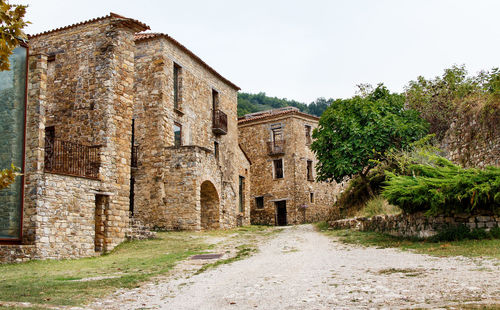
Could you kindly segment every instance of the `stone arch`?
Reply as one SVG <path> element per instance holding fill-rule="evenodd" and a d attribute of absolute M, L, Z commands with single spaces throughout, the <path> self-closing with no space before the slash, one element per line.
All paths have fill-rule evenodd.
<path fill-rule="evenodd" d="M 220 228 L 220 220 L 219 209 L 220 203 L 218 194 L 217 190 L 212 182 L 208 181 L 204 181 L 201 185 L 200 190 L 200 196 L 201 218 L 201 229 L 205 230 L 216 229 Z"/>

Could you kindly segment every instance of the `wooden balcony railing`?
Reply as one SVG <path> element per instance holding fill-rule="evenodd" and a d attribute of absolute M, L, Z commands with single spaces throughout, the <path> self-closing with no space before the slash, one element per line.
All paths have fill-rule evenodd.
<path fill-rule="evenodd" d="M 224 135 L 227 134 L 227 115 L 223 112 L 222 111 L 218 109 L 214 111 L 213 116 L 213 132 L 216 134 L 220 134 Z"/>
<path fill-rule="evenodd" d="M 271 155 L 280 155 L 284 154 L 285 144 L 285 140 L 277 140 L 273 141 L 267 142 L 268 148 L 268 154 Z"/>
<path fill-rule="evenodd" d="M 45 142 L 45 166 L 44 168 L 45 172 L 82 177 L 94 179 L 98 179 L 99 167 L 100 167 L 99 154 L 100 146 L 88 146 L 79 144 L 72 142 L 48 138 Z"/>
<path fill-rule="evenodd" d="M 136 168 L 138 167 L 138 146 L 132 146 L 131 163 L 131 167 Z"/>

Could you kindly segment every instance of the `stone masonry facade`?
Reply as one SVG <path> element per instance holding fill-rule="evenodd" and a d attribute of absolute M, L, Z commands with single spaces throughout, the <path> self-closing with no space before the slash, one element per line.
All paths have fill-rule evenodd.
<path fill-rule="evenodd" d="M 30 259 L 56 259 L 92 256 L 112 249 L 126 238 L 132 222 L 165 229 L 189 229 L 193 230 L 227 228 L 250 223 L 250 163 L 239 146 L 236 111 L 238 87 L 221 76 L 181 44 L 166 35 L 137 35 L 150 28 L 141 22 L 112 13 L 110 15 L 31 36 L 28 70 L 28 88 L 25 161 L 25 189 L 23 215 L 22 238 L 19 242 L 0 243 L 0 262 L 22 261 Z M 178 87 L 174 90 L 173 71 L 174 65 L 178 71 L 175 79 Z M 176 131 L 179 127 L 181 144 L 177 144 Z"/>
<path fill-rule="evenodd" d="M 136 35 L 135 64 L 135 103 L 134 107 L 135 135 L 134 143 L 138 149 L 138 166 L 134 176 L 136 196 L 134 202 L 134 217 L 138 218 L 151 227 L 172 230 L 187 229 L 192 230 L 226 228 L 250 223 L 249 195 L 250 175 L 250 163 L 244 157 L 238 145 L 237 110 L 237 92 L 239 88 L 220 76 L 183 46 L 166 34 L 151 33 Z M 239 206 L 239 178 L 244 178 L 243 207 Z M 225 115 L 227 119 L 225 126 L 217 127 L 215 123 L 218 119 L 217 113 Z M 176 143 L 175 133 L 176 128 L 179 132 Z"/>
<path fill-rule="evenodd" d="M 335 183 L 319 182 L 315 181 L 316 175 L 314 167 L 317 161 L 309 146 L 312 141 L 312 131 L 317 127 L 319 118 L 299 111 L 295 108 L 285 108 L 250 114 L 239 119 L 240 144 L 252 162 L 251 169 L 252 180 L 251 189 L 251 224 L 281 225 L 296 224 L 325 220 L 341 188 Z"/>

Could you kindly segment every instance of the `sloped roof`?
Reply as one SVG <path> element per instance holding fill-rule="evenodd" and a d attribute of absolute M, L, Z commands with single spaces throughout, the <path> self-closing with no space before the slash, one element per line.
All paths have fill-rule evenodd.
<path fill-rule="evenodd" d="M 248 123 L 254 121 L 260 120 L 277 117 L 289 114 L 292 115 L 297 115 L 309 118 L 318 121 L 319 117 L 309 114 L 302 112 L 297 108 L 293 107 L 287 107 L 283 108 L 275 109 L 265 111 L 248 114 L 242 117 L 238 118 L 238 124 L 243 124 Z"/>
<path fill-rule="evenodd" d="M 160 33 L 139 33 L 135 35 L 135 42 L 143 42 L 149 40 L 160 38 L 164 38 L 176 46 L 194 59 L 203 67 L 227 84 L 237 90 L 241 90 L 238 86 L 233 83 L 225 78 L 207 64 L 200 58 L 192 52 L 186 47 L 170 36 L 166 34 Z"/>
<path fill-rule="evenodd" d="M 137 20 L 125 17 L 115 13 L 110 12 L 110 14 L 105 16 L 92 19 L 77 23 L 62 27 L 42 32 L 37 34 L 29 35 L 28 36 L 29 39 L 44 35 L 45 35 L 57 32 L 88 24 L 100 21 L 106 19 L 111 18 L 115 18 L 122 19 L 125 24 L 132 28 L 136 28 L 137 32 L 148 30 L 151 28 L 149 26 Z"/>

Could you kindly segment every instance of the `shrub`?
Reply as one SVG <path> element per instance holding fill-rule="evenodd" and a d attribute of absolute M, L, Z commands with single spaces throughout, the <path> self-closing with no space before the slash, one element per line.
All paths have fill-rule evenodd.
<path fill-rule="evenodd" d="M 428 215 L 462 213 L 471 214 L 475 209 L 500 214 L 500 167 L 488 167 L 482 170 L 474 168 L 464 169 L 437 155 L 427 152 L 425 156 L 428 162 L 408 165 L 408 169 L 401 174 L 386 172 L 388 179 L 384 188 L 382 194 L 391 204 L 399 206 L 404 212 L 411 213 L 423 211 Z"/>
<path fill-rule="evenodd" d="M 435 235 L 428 240 L 434 242 L 439 242 L 460 241 L 468 239 L 471 240 L 494 239 L 500 239 L 500 227 L 491 228 L 489 232 L 484 229 L 474 229 L 472 230 L 462 224 L 457 226 L 450 226 L 445 228 L 441 230 Z"/>
<path fill-rule="evenodd" d="M 377 215 L 398 214 L 402 211 L 398 207 L 388 204 L 386 200 L 382 196 L 377 196 L 367 202 L 365 207 L 356 214 L 357 216 L 370 217 Z"/>

